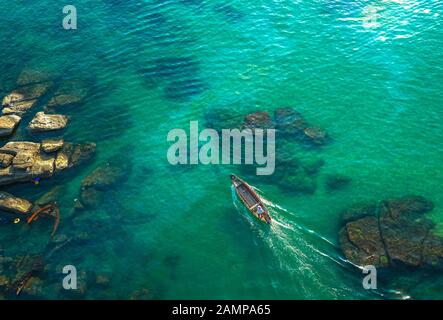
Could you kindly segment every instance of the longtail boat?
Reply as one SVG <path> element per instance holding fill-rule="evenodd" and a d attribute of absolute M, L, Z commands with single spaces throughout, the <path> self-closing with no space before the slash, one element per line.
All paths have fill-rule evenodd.
<path fill-rule="evenodd" d="M 253 188 L 244 181 L 238 177 L 232 174 L 230 177 L 233 185 L 235 189 L 236 193 L 240 199 L 247 208 L 256 218 L 265 223 L 270 224 L 271 222 L 271 218 L 269 214 L 269 210 L 258 195 L 253 189 Z"/>

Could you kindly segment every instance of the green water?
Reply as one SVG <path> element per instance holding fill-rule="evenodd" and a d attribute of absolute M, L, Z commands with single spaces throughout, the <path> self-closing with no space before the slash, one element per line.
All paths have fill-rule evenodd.
<path fill-rule="evenodd" d="M 17 77 L 24 68 L 48 72 L 59 82 L 74 79 L 87 83 L 91 92 L 80 106 L 65 111 L 72 118 L 64 138 L 73 142 L 97 141 L 97 156 L 88 165 L 38 185 L 28 184 L 1 188 L 33 201 L 57 184 L 65 188 L 60 200 L 62 220 L 58 234 L 88 233 L 90 241 L 67 246 L 49 261 L 38 298 L 71 298 L 71 294 L 61 289 L 61 266 L 72 264 L 89 279 L 87 289 L 82 299 L 126 299 L 143 290 L 139 298 L 170 299 L 367 299 L 390 298 L 442 299 L 443 274 L 418 272 L 384 277 L 377 293 L 363 290 L 361 273 L 350 267 L 341 255 L 337 239 L 341 211 L 356 202 L 419 194 L 431 199 L 435 205 L 432 215 L 439 232 L 443 233 L 443 169 L 443 67 L 442 1 L 366 1 L 315 0 L 304 1 L 240 0 L 73 1 L 78 11 L 78 29 L 68 31 L 61 28 L 63 1 L 42 1 L 30 3 L 0 0 L 3 16 L 0 21 L 1 47 L 0 93 L 2 97 L 14 88 Z M 174 128 L 188 128 L 191 120 L 204 121 L 205 113 L 214 109 L 234 110 L 242 114 L 262 110 L 270 112 L 281 106 L 293 106 L 310 122 L 326 130 L 334 141 L 323 148 L 308 148 L 296 143 L 293 152 L 301 158 L 324 159 L 325 165 L 316 177 L 317 189 L 312 195 L 284 192 L 276 186 L 251 177 L 251 182 L 268 201 L 275 223 L 268 229 L 250 217 L 233 196 L 230 187 L 229 172 L 242 173 L 240 166 L 211 166 L 173 167 L 166 160 L 168 131 Z M 127 175 L 97 208 L 85 211 L 64 223 L 63 216 L 70 211 L 79 193 L 81 180 L 100 164 L 111 160 L 119 162 Z M 30 229 L 22 225 L 0 226 L 0 246 L 10 256 L 45 252 L 50 224 L 40 224 Z M 345 189 L 330 193 L 325 191 L 324 180 L 328 173 L 340 173 L 352 177 L 352 183 Z M 163 58 L 183 59 L 190 67 L 159 77 L 153 68 Z M 377 24 L 367 25 L 369 8 L 379 6 Z M 92 282 L 96 274 L 106 275 L 110 282 L 105 288 Z M 13 139 L 37 140 L 21 128 Z M 41 101 L 34 111 L 43 109 L 45 102 Z"/>

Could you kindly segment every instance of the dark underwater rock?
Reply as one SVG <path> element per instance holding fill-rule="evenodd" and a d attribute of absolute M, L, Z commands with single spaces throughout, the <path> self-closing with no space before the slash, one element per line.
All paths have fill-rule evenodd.
<path fill-rule="evenodd" d="M 318 173 L 325 164 L 325 160 L 323 159 L 316 159 L 312 160 L 305 160 L 302 165 L 305 171 L 308 175 L 314 175 Z"/>
<path fill-rule="evenodd" d="M 345 223 L 352 221 L 354 221 L 364 217 L 371 216 L 376 216 L 377 212 L 377 203 L 375 202 L 371 202 L 367 203 L 358 203 L 343 211 L 342 216 L 342 222 Z"/>
<path fill-rule="evenodd" d="M 325 180 L 325 184 L 326 190 L 330 192 L 336 190 L 341 189 L 347 186 L 351 183 L 352 179 L 352 178 L 349 177 L 341 174 L 330 174 L 326 176 Z"/>
<path fill-rule="evenodd" d="M 198 62 L 192 57 L 170 57 L 157 59 L 151 62 L 151 67 L 143 69 L 142 72 L 145 79 L 150 83 L 157 83 L 163 87 L 166 98 L 174 100 L 188 100 L 194 96 L 203 93 L 207 88 L 207 84 L 200 78 L 200 67 Z"/>
<path fill-rule="evenodd" d="M 55 186 L 39 198 L 35 203 L 37 206 L 41 207 L 49 203 L 56 203 L 62 194 L 63 190 L 63 186 Z"/>
<path fill-rule="evenodd" d="M 103 192 L 94 188 L 88 188 L 90 189 L 85 189 L 81 191 L 80 195 L 80 199 L 81 203 L 83 206 L 83 208 L 93 208 L 98 206 L 98 205 L 103 202 L 104 196 Z"/>
<path fill-rule="evenodd" d="M 373 204 L 355 206 L 344 212 L 343 217 L 345 224 L 339 232 L 340 244 L 343 252 L 347 259 L 356 264 L 361 266 L 370 264 L 379 267 L 404 268 L 417 268 L 422 267 L 443 268 L 443 238 L 432 234 L 434 224 L 422 215 L 432 210 L 434 206 L 431 201 L 419 196 L 412 196 L 402 198 L 382 201 L 377 211 L 377 205 Z"/>
<path fill-rule="evenodd" d="M 304 135 L 304 139 L 310 143 L 314 144 L 315 145 L 322 145 L 326 144 L 328 140 L 328 136 L 325 130 L 319 127 L 308 127 L 303 130 Z"/>
<path fill-rule="evenodd" d="M 300 193 L 311 194 L 315 193 L 317 185 L 316 180 L 312 177 L 308 175 L 302 170 L 298 170 L 295 172 L 290 174 L 286 174 L 279 179 L 278 185 L 284 189 L 291 192 Z"/>
<path fill-rule="evenodd" d="M 273 121 L 272 120 L 268 112 L 263 111 L 259 111 L 246 115 L 245 117 L 242 128 L 245 129 L 253 129 L 251 130 L 258 129 L 270 129 L 274 127 Z"/>
<path fill-rule="evenodd" d="M 119 167 L 114 165 L 107 163 L 98 167 L 89 175 L 83 180 L 81 185 L 83 189 L 90 188 L 103 189 L 105 190 L 111 187 L 123 179 L 124 179 L 126 173 Z"/>
<path fill-rule="evenodd" d="M 302 132 L 308 125 L 299 112 L 298 112 L 292 108 L 288 108 L 279 108 L 275 110 L 274 115 L 276 125 L 276 129 L 283 133 L 285 135 L 299 136 Z"/>
<path fill-rule="evenodd" d="M 122 183 L 126 180 L 131 169 L 131 165 L 124 162 L 122 163 L 105 163 L 93 170 L 91 174 L 84 178 L 81 185 L 80 200 L 85 207 L 95 207 L 103 201 L 109 190 L 117 185 Z"/>
<path fill-rule="evenodd" d="M 240 129 L 242 123 L 243 115 L 230 109 L 214 108 L 207 112 L 204 117 L 205 123 L 205 128 L 213 129 L 219 132 L 223 129 L 236 129 L 234 128 Z"/>
<path fill-rule="evenodd" d="M 360 266 L 373 265 L 377 267 L 384 267 L 388 266 L 388 260 L 379 228 L 377 217 L 365 217 L 355 221 L 349 222 L 341 229 L 339 234 L 341 247 L 347 259 Z"/>
<path fill-rule="evenodd" d="M 275 127 L 283 138 L 294 138 L 302 142 L 312 145 L 319 146 L 327 144 L 330 140 L 329 136 L 325 130 L 319 127 L 313 126 L 306 121 L 299 112 L 292 108 L 288 107 L 276 109 L 274 113 L 275 123 Z"/>
<path fill-rule="evenodd" d="M 227 4 L 219 4 L 214 7 L 215 12 L 216 12 L 223 15 L 227 20 L 236 22 L 244 18 L 244 13 L 237 9 L 231 5 Z"/>

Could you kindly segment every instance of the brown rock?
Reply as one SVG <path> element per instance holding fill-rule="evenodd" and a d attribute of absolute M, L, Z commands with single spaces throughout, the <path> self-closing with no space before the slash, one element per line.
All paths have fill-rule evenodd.
<path fill-rule="evenodd" d="M 21 120 L 21 117 L 17 115 L 3 115 L 5 116 L 0 116 L 0 137 L 5 137 L 10 136 L 14 132 Z"/>
<path fill-rule="evenodd" d="M 43 112 L 38 112 L 34 118 L 29 125 L 29 129 L 33 132 L 41 132 L 58 130 L 63 129 L 67 126 L 68 120 L 67 116 L 55 114 L 46 114 Z"/>
<path fill-rule="evenodd" d="M 28 214 L 31 210 L 33 206 L 33 204 L 27 200 L 15 197 L 12 195 L 8 193 L 4 192 L 0 192 L 0 210 L 6 211 L 14 213 L 24 214 Z"/>
<path fill-rule="evenodd" d="M 96 144 L 94 143 L 75 144 L 71 143 L 64 143 L 62 149 L 58 151 L 56 158 L 55 165 L 56 171 L 60 171 L 70 167 L 79 165 L 89 160 L 94 156 L 96 149 Z"/>
<path fill-rule="evenodd" d="M 55 152 L 59 150 L 63 147 L 64 141 L 63 139 L 48 139 L 42 141 L 42 147 L 43 151 L 47 153 L 51 153 Z"/>
<path fill-rule="evenodd" d="M 388 261 L 387 254 L 385 250 L 378 225 L 378 221 L 376 217 L 365 217 L 361 219 L 347 223 L 340 231 L 340 243 L 343 251 L 347 259 L 360 266 L 369 265 L 380 266 L 384 267 L 388 265 Z"/>
<path fill-rule="evenodd" d="M 430 223 L 417 223 L 415 217 L 409 215 L 416 214 L 420 214 L 425 212 L 433 206 L 425 199 L 421 197 L 406 198 L 384 201 L 380 212 L 380 230 L 392 265 L 405 265 L 413 267 L 417 267 L 421 265 L 422 261 L 422 245 L 431 227 Z"/>
<path fill-rule="evenodd" d="M 3 169 L 0 164 L 0 185 L 6 185 L 18 182 L 22 182 L 31 181 L 38 177 L 50 177 L 55 173 L 80 164 L 92 158 L 95 151 L 95 144 L 91 143 L 81 144 L 64 143 L 63 147 L 56 153 L 47 154 L 42 149 L 40 144 L 31 142 L 9 142 L 0 149 L 0 153 L 4 159 L 4 165 L 10 164 Z M 11 156 L 13 157 L 11 162 Z"/>
<path fill-rule="evenodd" d="M 13 155 L 5 153 L 0 153 L 0 168 L 5 168 L 11 165 L 12 162 L 14 157 Z"/>
<path fill-rule="evenodd" d="M 20 116 L 24 114 L 29 110 L 34 107 L 37 101 L 36 99 L 28 99 L 22 94 L 17 92 L 13 92 L 5 97 L 2 102 L 3 109 L 2 112 L 4 115 L 8 115 L 15 114 Z"/>

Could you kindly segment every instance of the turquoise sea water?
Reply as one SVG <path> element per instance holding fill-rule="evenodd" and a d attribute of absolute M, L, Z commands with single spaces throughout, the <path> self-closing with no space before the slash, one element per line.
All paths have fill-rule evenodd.
<path fill-rule="evenodd" d="M 3 16 L 0 21 L 1 49 L 0 93 L 2 97 L 15 88 L 16 79 L 22 70 L 30 69 L 47 72 L 57 81 L 78 80 L 88 84 L 89 94 L 81 105 L 62 111 L 72 117 L 64 139 L 73 142 L 95 141 L 98 153 L 93 161 L 58 178 L 43 181 L 40 185 L 26 184 L 1 189 L 34 200 L 56 185 L 62 185 L 64 191 L 59 200 L 62 216 L 59 234 L 88 233 L 88 241 L 68 245 L 49 259 L 38 298 L 71 298 L 73 294 L 61 289 L 61 267 L 72 263 L 87 281 L 87 288 L 81 299 L 127 299 L 133 297 L 145 299 L 370 299 L 389 298 L 442 299 L 443 274 L 418 271 L 384 277 L 376 292 L 363 290 L 362 275 L 344 260 L 338 246 L 339 212 L 357 202 L 418 194 L 431 199 L 436 206 L 431 215 L 443 235 L 443 125 L 443 52 L 443 1 L 369 1 L 177 0 L 136 1 L 102 0 L 70 2 L 78 9 L 78 30 L 67 31 L 61 28 L 63 1 L 44 1 L 32 2 L 0 0 Z M 314 194 L 287 192 L 253 177 L 251 182 L 268 201 L 275 222 L 269 229 L 252 219 L 233 196 L 228 175 L 233 172 L 243 175 L 239 166 L 171 166 L 166 159 L 168 130 L 188 127 L 191 120 L 203 122 L 206 112 L 221 109 L 245 114 L 261 110 L 271 112 L 280 106 L 293 106 L 310 122 L 325 129 L 334 141 L 323 148 L 309 148 L 296 144 L 293 152 L 301 158 L 323 159 L 326 163 L 316 178 L 317 186 Z M 126 174 L 99 206 L 64 220 L 78 196 L 82 179 L 101 163 L 117 161 Z M 0 247 L 9 256 L 45 253 L 50 225 L 40 224 L 30 229 L 20 224 L 0 226 Z M 352 183 L 342 191 L 326 192 L 323 179 L 332 172 L 352 176 Z M 39 140 L 21 128 L 13 139 Z M 96 284 L 94 280 L 97 273 L 110 279 L 107 286 Z M 44 98 L 32 112 L 45 108 Z M 378 7 L 376 23 L 369 16 Z M 179 68 L 167 68 L 173 63 L 184 64 Z"/>

